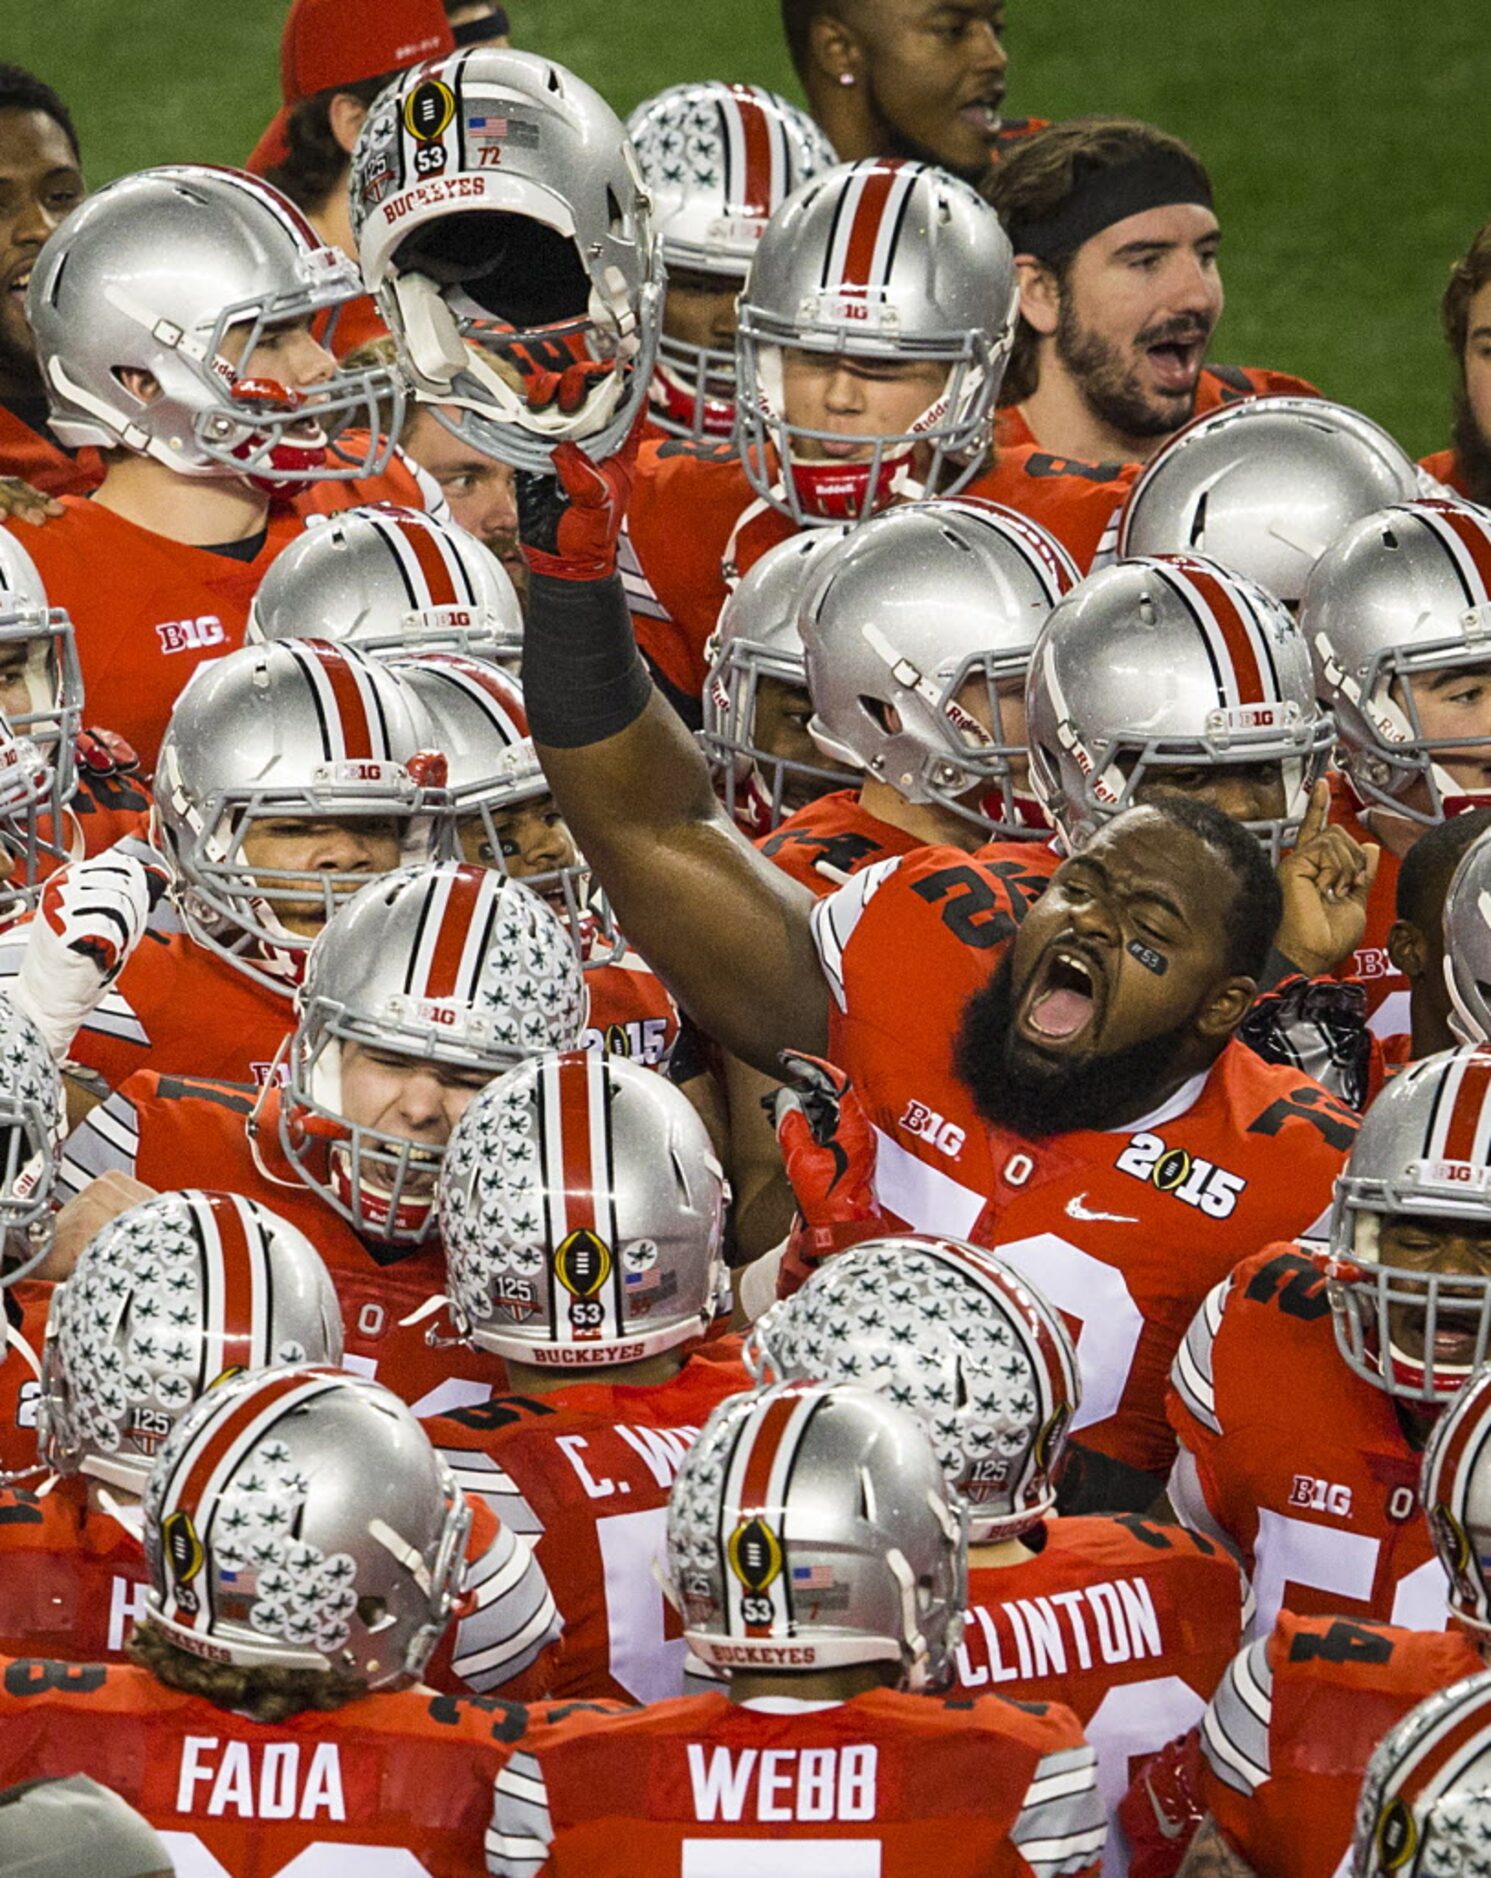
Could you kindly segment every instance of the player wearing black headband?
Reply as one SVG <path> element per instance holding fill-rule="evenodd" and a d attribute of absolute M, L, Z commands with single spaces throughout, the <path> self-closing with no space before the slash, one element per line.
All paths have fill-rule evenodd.
<path fill-rule="evenodd" d="M 508 16 L 505 7 L 490 0 L 445 0 L 445 12 L 457 45 L 463 47 L 478 45 L 502 47 L 510 44 Z"/>
<path fill-rule="evenodd" d="M 1035 443 L 1062 456 L 1146 462 L 1169 436 L 1198 413 L 1240 398 L 1266 393 L 1312 394 L 1313 387 L 1286 374 L 1205 364 L 1205 353 L 1224 306 L 1218 257 L 1221 235 L 1207 170 L 1186 144 L 1151 126 L 1130 120 L 1086 118 L 1051 127 L 1012 150 L 983 186 L 1010 234 L 1020 276 L 1020 321 L 1002 392 L 999 440 L 1006 447 Z"/>

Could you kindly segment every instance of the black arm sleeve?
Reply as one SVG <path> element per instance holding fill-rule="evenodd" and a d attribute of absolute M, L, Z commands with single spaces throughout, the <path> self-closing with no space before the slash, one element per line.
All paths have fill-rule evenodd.
<path fill-rule="evenodd" d="M 524 639 L 522 679 L 530 726 L 536 742 L 558 749 L 580 748 L 621 733 L 644 712 L 654 685 L 635 643 L 622 582 L 617 576 L 595 581 L 570 581 L 533 573 L 529 585 L 529 607 Z"/>

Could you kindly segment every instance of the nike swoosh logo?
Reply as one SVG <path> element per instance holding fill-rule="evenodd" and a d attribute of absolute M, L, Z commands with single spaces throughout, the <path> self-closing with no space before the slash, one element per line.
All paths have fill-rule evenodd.
<path fill-rule="evenodd" d="M 1083 1203 L 1086 1197 L 1085 1192 L 1070 1199 L 1065 1209 L 1067 1216 L 1076 1221 L 1085 1222 L 1142 1223 L 1134 1216 L 1117 1215 L 1099 1210 L 1090 1210 Z"/>
<path fill-rule="evenodd" d="M 1166 1814 L 1154 1792 L 1148 1772 L 1143 1777 L 1144 1788 L 1152 1808 L 1157 1828 L 1165 1840 L 1177 1840 L 1184 1831 L 1186 1822 L 1172 1822 Z"/>

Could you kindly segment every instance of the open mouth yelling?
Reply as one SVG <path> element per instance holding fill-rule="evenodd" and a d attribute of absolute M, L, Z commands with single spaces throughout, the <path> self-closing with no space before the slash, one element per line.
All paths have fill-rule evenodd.
<path fill-rule="evenodd" d="M 1030 989 L 1022 1002 L 1016 1028 L 1029 1041 L 1047 1047 L 1067 1047 L 1095 1031 L 1101 1017 L 1102 980 L 1093 962 L 1075 946 L 1068 942 L 1052 945 L 1037 968 Z"/>
<path fill-rule="evenodd" d="M 1178 395 L 1194 391 L 1204 359 L 1207 338 L 1203 334 L 1186 339 L 1167 339 L 1145 347 L 1145 356 L 1157 387 L 1161 392 Z"/>
<path fill-rule="evenodd" d="M 996 138 L 1002 127 L 1001 109 L 1004 95 L 1002 89 L 995 89 L 963 104 L 958 111 L 959 118 L 979 135 L 991 141 Z"/>

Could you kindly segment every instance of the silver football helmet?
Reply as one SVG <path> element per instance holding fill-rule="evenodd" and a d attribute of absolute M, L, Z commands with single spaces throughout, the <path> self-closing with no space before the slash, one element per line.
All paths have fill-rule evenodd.
<path fill-rule="evenodd" d="M 1064 549 L 1038 525 L 997 504 L 946 499 L 896 508 L 865 521 L 816 565 L 798 617 L 814 714 L 809 728 L 816 744 L 831 758 L 860 767 L 913 803 L 938 805 L 1000 840 L 1041 837 L 1047 829 L 1025 786 L 1024 687 L 1032 651 L 1051 610 L 1077 583 L 1079 573 Z"/>
<path fill-rule="evenodd" d="M 86 1245 L 71 1276 L 54 1291 L 46 1330 L 37 1443 L 42 1463 L 59 1473 L 80 1474 L 140 1494 L 162 1442 L 191 1403 L 236 1373 L 289 1364 L 341 1364 L 343 1323 L 335 1291 L 321 1256 L 303 1233 L 268 1209 L 236 1194 L 192 1189 L 156 1195 L 111 1220 Z"/>
<path fill-rule="evenodd" d="M 148 455 L 181 475 L 240 478 L 268 489 L 315 480 L 344 480 L 379 473 L 387 466 L 402 421 L 403 393 L 394 373 L 382 368 L 336 374 L 307 390 L 240 374 L 239 367 L 274 330 L 336 310 L 365 291 L 353 261 L 323 241 L 290 200 L 255 175 L 217 167 L 175 164 L 120 178 L 92 194 L 49 238 L 32 269 L 26 306 L 57 437 L 69 447 L 123 448 Z M 161 389 L 152 401 L 133 396 L 119 376 L 125 370 L 149 371 Z"/>
<path fill-rule="evenodd" d="M 1491 512 L 1457 501 L 1430 499 L 1399 504 L 1365 517 L 1340 536 L 1321 557 L 1306 587 L 1298 618 L 1316 667 L 1318 693 L 1334 712 L 1341 734 L 1341 764 L 1358 799 L 1428 825 L 1491 799 L 1491 794 L 1461 784 L 1445 769 L 1443 758 L 1461 752 L 1484 763 L 1491 752 L 1491 736 L 1428 737 L 1424 732 L 1412 680 L 1462 670 L 1469 676 L 1491 666 Z M 1410 806 L 1402 797 L 1418 782 L 1427 790 L 1428 806 Z"/>
<path fill-rule="evenodd" d="M 410 1410 L 378 1383 L 335 1370 L 303 1367 L 246 1375 L 204 1396 L 173 1430 L 150 1477 L 144 1503 L 148 1617 L 179 1648 L 215 1663 L 342 1672 L 379 1691 L 416 1682 L 454 1611 L 472 1513 L 454 1478 Z"/>
<path fill-rule="evenodd" d="M 348 1045 L 493 1077 L 533 1054 L 577 1045 L 588 1015 L 588 998 L 572 946 L 557 916 L 524 886 L 489 870 L 448 862 L 397 872 L 367 885 L 331 919 L 312 948 L 297 1001 L 298 1021 L 280 1056 L 287 1068 L 283 1093 L 267 1088 L 277 1107 L 280 1146 L 301 1180 L 363 1235 L 386 1244 L 422 1243 L 434 1227 L 435 1182 L 445 1146 L 432 1137 L 416 1141 L 356 1120 L 343 1099 L 343 1051 Z"/>
<path fill-rule="evenodd" d="M 934 166 L 876 157 L 833 169 L 801 185 L 773 216 L 759 244 L 740 303 L 737 353 L 744 468 L 758 494 L 802 526 L 826 520 L 861 520 L 898 497 L 957 493 L 981 467 L 989 448 L 992 415 L 1013 336 L 1017 286 L 1011 247 L 995 212 L 971 187 Z M 787 354 L 803 352 L 889 363 L 917 360 L 945 368 L 943 387 L 906 431 L 893 436 L 831 432 L 789 420 L 785 388 Z M 860 445 L 861 462 L 826 456 L 824 446 L 842 447 Z"/>
<path fill-rule="evenodd" d="M 482 451 L 520 469 L 543 472 L 557 443 L 574 439 L 599 461 L 614 452 L 628 436 L 652 380 L 662 296 L 661 271 L 635 155 L 620 121 L 596 91 L 555 62 L 530 53 L 483 47 L 412 68 L 382 94 L 363 125 L 351 166 L 351 215 L 364 277 L 375 295 L 415 389 L 441 422 Z M 573 368 L 580 392 L 544 403 L 533 396 L 546 377 Z"/>
<path fill-rule="evenodd" d="M 613 963 L 625 948 L 590 872 L 559 819 L 549 824 L 549 838 L 555 858 L 562 851 L 574 853 L 576 859 L 529 873 L 501 826 L 506 813 L 543 800 L 556 819 L 550 787 L 534 751 L 519 683 L 494 664 L 445 652 L 423 652 L 389 661 L 392 668 L 416 696 L 431 722 L 435 743 L 447 760 L 450 811 L 445 845 L 452 856 L 511 875 L 543 898 L 564 920 L 582 967 L 593 969 Z"/>
<path fill-rule="evenodd" d="M 1480 1641 L 1491 1641 L 1491 1458 L 1486 1439 L 1491 1427 L 1491 1372 L 1482 1371 L 1464 1384 L 1435 1423 L 1424 1453 L 1420 1495 L 1437 1553 L 1450 1584 L 1449 1608 L 1456 1621 Z"/>
<path fill-rule="evenodd" d="M 768 1381 L 802 1380 L 867 1385 L 917 1414 L 926 1425 L 950 1485 L 969 1506 L 969 1539 L 987 1544 L 1018 1536 L 1055 1511 L 1057 1477 L 1071 1421 L 1081 1399 L 1075 1349 L 1058 1313 L 1014 1269 L 967 1242 L 910 1235 L 866 1241 L 824 1263 L 799 1292 L 774 1306 L 749 1334 L 746 1361 Z"/>
<path fill-rule="evenodd" d="M 82 723 L 84 692 L 72 623 L 66 610 L 50 606 L 40 575 L 27 551 L 11 532 L 0 530 L 0 667 L 9 682 L 19 677 L 27 691 L 27 708 L 5 714 L 13 737 L 36 748 L 45 777 L 41 806 L 50 823 L 50 851 L 62 853 L 65 812 L 77 786 L 76 742 Z M 34 879 L 22 883 L 34 888 Z"/>
<path fill-rule="evenodd" d="M 768 221 L 791 191 L 839 160 L 812 118 L 781 96 L 754 86 L 711 81 L 674 85 L 638 105 L 626 123 L 652 209 L 665 270 L 712 276 L 724 287 L 744 285 L 754 252 Z M 735 426 L 735 354 L 673 339 L 662 333 L 650 396 L 651 419 L 663 432 L 702 439 L 731 437 Z"/>
<path fill-rule="evenodd" d="M 394 823 L 404 863 L 430 859 L 436 851 L 445 769 L 420 706 L 386 665 L 347 645 L 297 639 L 241 649 L 198 668 L 175 703 L 161 746 L 154 786 L 161 843 L 175 874 L 175 894 L 188 932 L 256 982 L 285 994 L 298 976 L 311 939 L 289 930 L 281 911 L 326 918 L 371 876 L 366 868 L 301 871 L 254 864 L 247 851 L 262 825 L 280 820 Z"/>
<path fill-rule="evenodd" d="M 1310 397 L 1279 396 L 1247 399 L 1198 416 L 1160 450 L 1130 488 L 1119 519 L 1119 555 L 1200 554 L 1254 580 L 1289 607 L 1297 606 L 1314 563 L 1351 524 L 1386 504 L 1410 500 L 1420 491 L 1416 465 L 1384 429 L 1351 408 Z"/>
<path fill-rule="evenodd" d="M 45 1258 L 52 1247 L 58 1171 L 67 1124 L 62 1079 L 36 1026 L 8 997 L 0 993 L 0 1288 L 23 1278 Z"/>
<path fill-rule="evenodd" d="M 807 680 L 798 609 L 824 554 L 851 533 L 850 523 L 803 531 L 762 554 L 728 594 L 704 651 L 708 670 L 703 692 L 700 742 L 710 760 L 721 799 L 733 819 L 753 838 L 768 835 L 788 814 L 824 793 L 854 784 L 854 773 L 781 756 L 765 746 L 757 730 L 757 708 L 763 681 L 793 689 L 807 702 Z"/>
<path fill-rule="evenodd" d="M 671 1597 L 682 1615 L 685 1639 L 697 1657 L 719 1669 L 788 1671 L 782 1646 L 791 1644 L 792 1669 L 821 1670 L 868 1662 L 897 1663 L 906 1687 L 918 1690 L 945 1684 L 961 1634 L 967 1585 L 966 1509 L 948 1485 L 921 1421 L 880 1394 L 850 1386 L 791 1381 L 754 1394 L 733 1396 L 717 1406 L 677 1473 L 670 1497 L 667 1530 L 667 1574 Z"/>
<path fill-rule="evenodd" d="M 585 1367 L 636 1362 L 703 1335 L 713 1320 L 720 1275 L 726 1183 L 705 1129 L 689 1100 L 662 1077 L 623 1058 L 578 1050 L 543 1054 L 507 1072 L 479 1095 L 454 1130 L 441 1168 L 439 1212 L 453 1314 L 463 1338 L 506 1359 L 583 1374 Z"/>
<path fill-rule="evenodd" d="M 1491 1836 L 1491 1675 L 1483 1671 L 1431 1694 L 1384 1736 L 1370 1760 L 1359 1798 L 1349 1878 L 1470 1878 L 1484 1862 L 1486 1842 Z"/>
<path fill-rule="evenodd" d="M 1353 1372 L 1399 1399 L 1443 1404 L 1486 1357 L 1491 1336 L 1491 1277 L 1413 1269 L 1384 1263 L 1379 1247 L 1383 1221 L 1402 1214 L 1484 1228 L 1491 1196 L 1491 1045 L 1477 1045 L 1417 1060 L 1399 1071 L 1370 1106 L 1336 1185 L 1328 1248 L 1312 1255 L 1326 1276 L 1338 1348 Z"/>
<path fill-rule="evenodd" d="M 1451 1005 L 1449 1026 L 1462 1043 L 1473 1044 L 1491 1039 L 1491 830 L 1477 839 L 1459 861 L 1444 899 L 1442 912 L 1443 969 Z"/>
<path fill-rule="evenodd" d="M 522 654 L 523 617 L 515 588 L 502 564 L 475 537 L 453 523 L 441 523 L 422 511 L 382 504 L 347 510 L 329 517 L 291 541 L 272 563 L 252 601 L 245 636 L 249 644 L 306 637 L 354 644 L 371 655 L 439 648 L 517 664 Z"/>
<path fill-rule="evenodd" d="M 1316 703 L 1310 660 L 1301 632 L 1284 606 L 1252 581 L 1198 555 L 1165 554 L 1123 560 L 1088 577 L 1052 613 L 1031 660 L 1027 699 L 1031 786 L 1072 853 L 1080 849 L 1103 823 L 1133 804 L 1146 785 L 1161 786 L 1172 769 L 1278 766 L 1283 788 L 1283 815 L 1247 824 L 1276 859 L 1296 841 L 1315 784 L 1328 764 L 1334 737 L 1333 721 Z"/>

